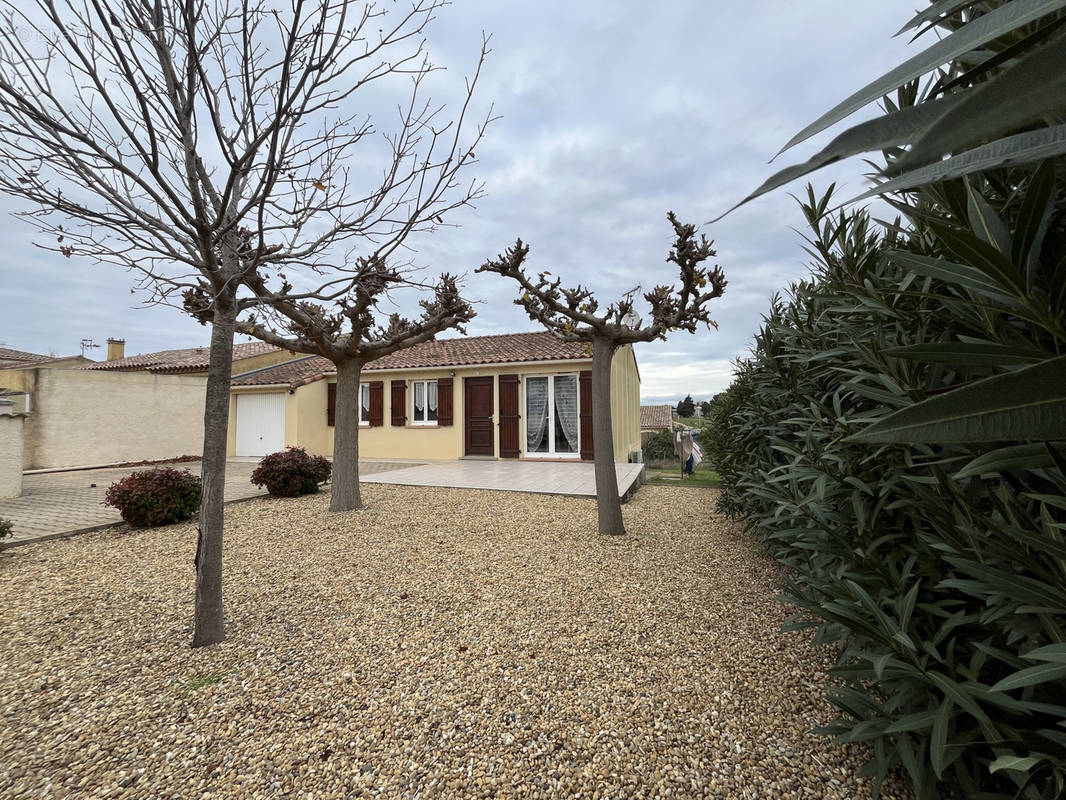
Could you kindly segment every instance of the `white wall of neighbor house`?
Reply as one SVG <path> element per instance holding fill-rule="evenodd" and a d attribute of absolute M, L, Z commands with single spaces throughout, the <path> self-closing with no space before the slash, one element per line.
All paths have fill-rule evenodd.
<path fill-rule="evenodd" d="M 157 375 L 145 372 L 119 372 L 64 370 L 37 368 L 32 413 L 25 419 L 25 469 L 32 469 L 116 463 L 129 461 L 158 460 L 202 452 L 206 377 L 186 375 Z"/>
<path fill-rule="evenodd" d="M 22 490 L 23 454 L 23 434 L 24 416 L 6 411 L 4 407 L 0 407 L 0 499 L 18 497 Z"/>

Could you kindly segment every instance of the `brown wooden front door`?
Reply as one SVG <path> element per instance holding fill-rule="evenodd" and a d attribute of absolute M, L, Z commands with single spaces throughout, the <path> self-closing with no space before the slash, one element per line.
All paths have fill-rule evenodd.
<path fill-rule="evenodd" d="M 465 439 L 465 455 L 494 455 L 493 377 L 471 377 L 464 379 Z"/>

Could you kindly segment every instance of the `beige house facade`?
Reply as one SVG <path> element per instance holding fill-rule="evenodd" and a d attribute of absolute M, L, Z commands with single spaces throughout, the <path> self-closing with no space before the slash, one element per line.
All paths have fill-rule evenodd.
<path fill-rule="evenodd" d="M 361 458 L 436 460 L 464 458 L 507 459 L 590 460 L 597 445 L 592 436 L 591 358 L 583 344 L 561 342 L 545 332 L 430 341 L 375 362 L 364 368 L 359 402 Z M 292 444 L 319 455 L 332 455 L 336 384 L 334 366 L 324 358 L 309 357 L 235 376 L 231 395 L 229 453 L 233 456 L 261 456 Z M 631 346 L 617 351 L 612 366 L 612 415 L 614 440 L 610 445 L 616 461 L 626 462 L 640 448 L 639 373 Z"/>
<path fill-rule="evenodd" d="M 204 428 L 204 402 L 210 348 L 200 347 L 125 356 L 123 339 L 108 339 L 107 362 L 93 362 L 82 357 L 58 358 L 0 348 L 0 398 L 12 404 L 11 411 L 23 415 L 21 453 L 23 469 L 46 469 L 168 459 L 201 453 Z M 233 372 L 242 373 L 294 359 L 297 355 L 260 342 L 235 343 Z"/>
<path fill-rule="evenodd" d="M 206 377 L 191 375 L 160 375 L 143 372 L 111 374 L 88 370 L 37 368 L 33 377 L 32 411 L 24 417 L 24 469 L 38 469 L 100 465 L 162 459 L 198 454 L 202 447 Z"/>
<path fill-rule="evenodd" d="M 0 348 L 0 395 L 13 403 L 15 413 L 28 413 L 32 407 L 32 396 L 38 368 L 43 367 L 54 369 L 70 369 L 95 363 L 81 355 L 74 356 L 58 357 L 15 350 L 8 348 Z"/>

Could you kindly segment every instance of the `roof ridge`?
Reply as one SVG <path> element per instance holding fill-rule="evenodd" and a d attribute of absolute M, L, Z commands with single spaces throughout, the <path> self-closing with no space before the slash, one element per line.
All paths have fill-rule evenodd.
<path fill-rule="evenodd" d="M 232 375 L 231 380 L 250 376 L 268 370 L 272 370 L 279 366 L 295 364 L 314 358 L 325 357 L 318 354 L 304 354 L 306 355 L 276 364 L 268 365 L 241 373 Z"/>
<path fill-rule="evenodd" d="M 125 367 L 134 367 L 147 370 L 162 369 L 167 371 L 200 369 L 199 362 L 193 361 L 201 357 L 210 359 L 210 343 L 195 346 L 133 354 L 108 361 L 97 362 L 80 368 L 91 370 L 113 370 Z M 278 346 L 258 340 L 247 342 L 233 342 L 233 359 L 253 357 L 249 355 L 240 356 L 238 348 L 251 349 L 265 348 L 259 355 L 282 350 Z M 186 361 L 191 363 L 173 363 Z"/>
<path fill-rule="evenodd" d="M 457 341 L 461 340 L 466 341 L 477 339 L 502 338 L 508 336 L 524 336 L 542 334 L 546 334 L 555 338 L 551 332 L 546 330 L 532 331 L 505 333 L 489 334 L 477 335 L 473 336 L 465 334 L 458 336 L 445 339 L 433 339 L 426 342 L 436 342 Z"/>

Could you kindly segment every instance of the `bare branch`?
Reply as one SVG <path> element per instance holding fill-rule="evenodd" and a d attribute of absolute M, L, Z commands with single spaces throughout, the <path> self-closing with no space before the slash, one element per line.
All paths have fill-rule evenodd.
<path fill-rule="evenodd" d="M 563 340 L 592 342 L 597 339 L 605 341 L 615 348 L 624 344 L 665 339 L 668 332 L 675 330 L 695 331 L 699 325 L 716 326 L 706 306 L 709 301 L 721 296 L 727 283 L 719 266 L 707 268 L 700 265 L 716 255 L 712 243 L 704 235 L 697 238 L 695 226 L 680 223 L 672 211 L 667 216 L 675 231 L 675 241 L 666 259 L 678 266 L 680 287 L 661 285 L 642 295 L 649 305 L 648 322 L 642 325 L 637 322 L 634 296 L 640 289 L 636 287 L 599 313 L 600 305 L 589 288 L 579 284 L 569 289 L 547 272 L 542 272 L 533 280 L 523 269 L 530 248 L 520 240 L 493 260 L 486 261 L 477 271 L 495 273 L 518 282 L 521 293 L 514 303 L 523 307 L 529 317 Z"/>

